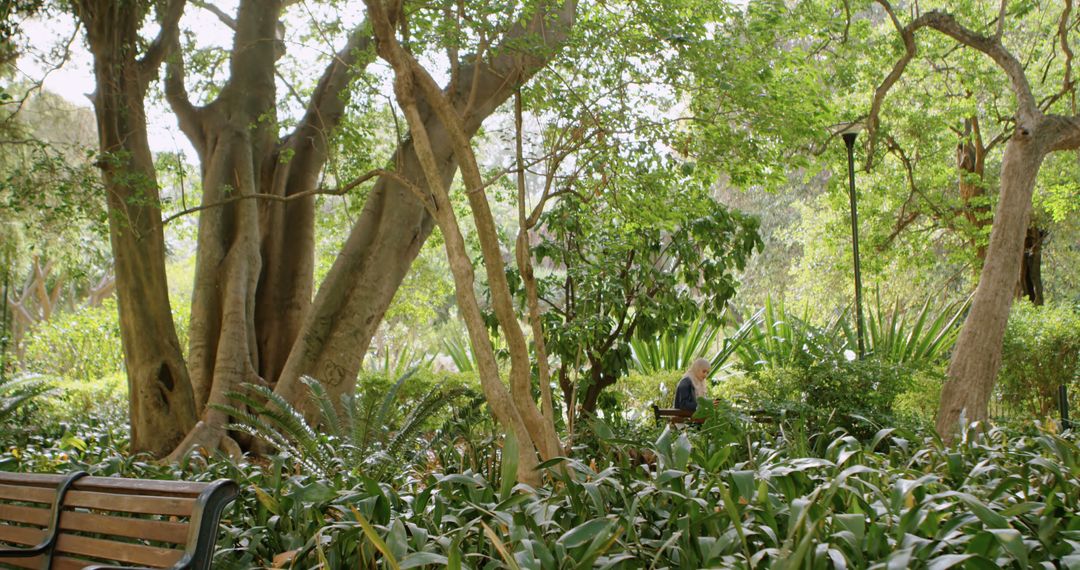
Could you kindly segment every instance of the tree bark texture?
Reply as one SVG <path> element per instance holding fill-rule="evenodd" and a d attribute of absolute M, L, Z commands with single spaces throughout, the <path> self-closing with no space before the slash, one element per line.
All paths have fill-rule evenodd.
<path fill-rule="evenodd" d="M 391 165 L 397 176 L 382 176 L 372 190 L 356 223 L 316 296 L 275 390 L 310 413 L 310 403 L 305 402 L 306 387 L 298 380 L 302 374 L 310 375 L 323 383 L 333 401 L 339 401 L 341 394 L 352 393 L 366 350 L 396 291 L 435 225 L 435 221 L 409 186 L 426 187 L 427 183 L 413 140 L 403 142 L 395 154 Z M 446 99 L 461 118 L 462 129 L 469 138 L 478 131 L 484 120 L 512 95 L 518 86 L 538 71 L 549 59 L 520 54 L 511 48 L 488 60 L 476 59 L 461 65 L 457 80 L 444 90 Z M 429 139 L 443 190 L 448 189 L 458 166 L 449 133 L 423 97 L 415 100 L 418 116 Z M 534 18 L 530 28 L 516 28 L 507 32 L 505 40 L 510 44 L 521 36 L 535 33 L 540 25 L 551 26 L 544 39 L 546 45 L 555 46 L 565 38 L 565 29 Z"/>
<path fill-rule="evenodd" d="M 195 412 L 192 389 L 171 315 L 165 269 L 164 241 L 157 181 L 147 137 L 144 98 L 149 80 L 156 74 L 162 42 L 151 45 L 145 59 L 136 60 L 141 9 L 108 0 L 84 0 L 73 3 L 77 15 L 84 24 L 94 60 L 97 89 L 93 96 L 102 155 L 100 163 L 107 195 L 110 237 L 114 258 L 118 307 L 128 383 L 131 424 L 131 451 L 163 455 L 173 448 L 194 424 Z M 184 3 L 174 1 L 168 6 L 161 39 L 174 31 Z"/>
<path fill-rule="evenodd" d="M 957 151 L 958 167 L 960 175 L 958 187 L 965 218 L 977 230 L 981 230 L 991 223 L 989 205 L 975 203 L 986 196 L 986 191 L 982 182 L 984 178 L 986 150 L 978 134 L 978 121 L 974 117 L 965 121 L 965 136 L 958 145 Z M 986 245 L 979 243 L 977 238 L 973 238 L 971 244 L 976 252 L 976 257 L 981 263 L 986 257 Z M 980 271 L 977 266 L 976 274 Z"/>

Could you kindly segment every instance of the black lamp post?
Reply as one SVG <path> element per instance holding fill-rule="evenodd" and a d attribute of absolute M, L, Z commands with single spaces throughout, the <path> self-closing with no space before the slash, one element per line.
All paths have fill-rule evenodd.
<path fill-rule="evenodd" d="M 856 319 L 858 354 L 861 359 L 865 355 L 863 324 L 862 301 L 862 292 L 858 238 L 858 222 L 857 205 L 854 174 L 854 161 L 853 154 L 855 141 L 861 128 L 857 123 L 847 127 L 841 134 L 847 149 L 849 181 L 849 193 L 851 217 L 853 255 L 854 263 Z"/>

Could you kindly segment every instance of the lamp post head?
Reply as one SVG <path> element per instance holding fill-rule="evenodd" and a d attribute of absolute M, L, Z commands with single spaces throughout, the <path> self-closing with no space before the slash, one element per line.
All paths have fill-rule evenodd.
<path fill-rule="evenodd" d="M 860 122 L 855 122 L 846 125 L 840 132 L 841 136 L 849 150 L 853 149 L 854 144 L 859 132 L 861 132 L 863 128 Z"/>

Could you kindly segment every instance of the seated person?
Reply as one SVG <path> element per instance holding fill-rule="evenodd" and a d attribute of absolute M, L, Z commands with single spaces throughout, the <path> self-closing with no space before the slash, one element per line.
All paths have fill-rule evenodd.
<path fill-rule="evenodd" d="M 697 398 L 707 397 L 707 387 L 704 381 L 708 375 L 710 366 L 709 361 L 703 358 L 698 358 L 692 364 L 684 377 L 678 383 L 675 395 L 674 407 L 691 412 L 697 411 Z"/>

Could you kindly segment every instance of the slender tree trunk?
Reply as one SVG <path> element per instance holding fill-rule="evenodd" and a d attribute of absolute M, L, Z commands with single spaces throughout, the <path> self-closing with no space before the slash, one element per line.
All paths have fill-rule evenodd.
<path fill-rule="evenodd" d="M 581 415 L 588 417 L 594 416 L 597 408 L 599 396 L 606 387 L 613 385 L 616 381 L 616 377 L 603 374 L 600 367 L 599 363 L 592 364 L 592 376 L 591 381 L 581 401 Z"/>
<path fill-rule="evenodd" d="M 515 112 L 515 148 L 516 154 L 518 197 L 518 215 L 519 229 L 515 249 L 515 253 L 527 300 L 528 318 L 531 328 L 535 353 L 537 361 L 538 379 L 541 397 L 541 410 L 544 418 L 554 426 L 554 410 L 550 382 L 550 372 L 537 286 L 530 244 L 530 216 L 526 216 L 526 167 L 523 150 L 522 113 L 522 103 L 520 91 L 515 96 L 514 104 Z M 541 212 L 543 207 L 542 201 L 537 207 Z"/>
<path fill-rule="evenodd" d="M 93 55 L 97 88 L 93 98 L 98 127 L 103 178 L 107 194 L 110 234 L 115 266 L 117 298 L 128 383 L 132 438 L 131 451 L 146 451 L 159 456 L 168 452 L 194 424 L 195 410 L 190 381 L 172 319 L 165 270 L 164 240 L 155 170 L 147 139 L 144 100 L 146 86 L 159 61 L 136 61 L 140 10 L 113 1 L 75 1 L 75 11 L 85 26 Z M 178 20 L 183 3 L 170 6 Z M 163 24 L 163 32 L 177 23 Z"/>
<path fill-rule="evenodd" d="M 937 431 L 948 441 L 954 434 L 962 415 L 967 422 L 987 420 L 989 400 L 1001 362 L 1001 346 L 1020 267 L 1035 181 L 1046 152 L 1045 144 L 1031 136 L 1018 135 L 1006 145 L 1001 176 L 1001 193 L 994 219 L 985 261 L 969 314 L 964 323 L 948 371 L 948 379 L 944 385 L 936 423 Z M 997 350 L 985 350 L 995 346 Z"/>
<path fill-rule="evenodd" d="M 986 151 L 978 134 L 978 118 L 965 119 L 965 136 L 961 141 L 957 148 L 958 167 L 960 174 L 958 187 L 963 209 L 964 216 L 977 232 L 991 224 L 989 205 L 978 201 L 985 199 L 986 193 L 984 184 L 985 158 Z M 986 259 L 986 247 L 976 235 L 970 242 L 980 263 L 975 267 L 976 276 L 981 269 L 981 263 Z"/>

